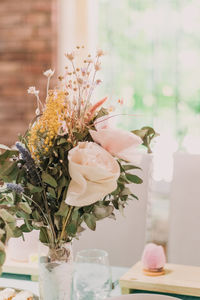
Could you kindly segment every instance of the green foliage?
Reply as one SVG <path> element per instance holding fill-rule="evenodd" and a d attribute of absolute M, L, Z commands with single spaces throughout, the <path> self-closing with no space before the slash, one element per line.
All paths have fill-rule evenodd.
<path fill-rule="evenodd" d="M 136 175 L 132 174 L 126 173 L 126 178 L 131 182 L 136 184 L 140 184 L 144 181 Z"/>
<path fill-rule="evenodd" d="M 59 210 L 54 214 L 59 216 L 66 217 L 67 215 L 69 210 L 69 206 L 63 201 L 61 204 Z"/>
<path fill-rule="evenodd" d="M 31 214 L 32 210 L 28 203 L 26 202 L 20 202 L 18 205 L 19 208 L 23 211 L 28 214 Z"/>
<path fill-rule="evenodd" d="M 139 130 L 135 130 L 131 132 L 139 136 L 143 141 L 143 145 L 148 148 L 148 153 L 152 153 L 152 151 L 150 147 L 150 145 L 152 141 L 152 139 L 158 136 L 159 134 L 155 132 L 155 130 L 151 127 L 143 127 Z"/>
<path fill-rule="evenodd" d="M 4 247 L 1 242 L 0 247 L 0 265 L 1 267 L 4 263 L 6 258 L 6 256 Z"/>
<path fill-rule="evenodd" d="M 194 59 L 193 64 L 186 54 L 184 45 L 189 45 L 190 53 L 198 53 L 199 49 L 199 40 L 198 36 L 199 28 L 199 24 L 198 19 L 200 10 L 199 1 L 194 0 L 186 1 L 179 0 L 173 1 L 132 0 L 99 1 L 99 23 L 98 32 L 100 43 L 107 52 L 108 56 L 104 58 L 105 65 L 102 71 L 102 76 L 104 83 L 99 93 L 105 95 L 109 94 L 120 95 L 125 99 L 125 105 L 121 109 L 125 113 L 139 115 L 135 118 L 122 118 L 120 125 L 124 128 L 132 128 L 133 122 L 138 129 L 143 123 L 152 125 L 154 120 L 158 120 L 162 128 L 165 124 L 170 124 L 169 129 L 182 143 L 182 136 L 180 130 L 184 128 L 187 133 L 192 135 L 199 126 L 198 116 L 200 112 L 200 96 L 199 81 L 195 79 L 200 77 L 200 70 L 198 60 Z M 198 17 L 193 25 L 193 29 L 188 35 L 188 29 L 181 20 L 182 11 L 187 11 L 189 16 L 190 9 L 197 11 Z M 173 19 L 174 14 L 177 14 L 176 23 L 166 27 L 167 19 Z M 169 90 L 169 94 L 165 92 L 166 86 Z M 158 20 L 154 28 L 154 20 Z M 130 104 L 126 108 L 126 101 Z"/>
<path fill-rule="evenodd" d="M 114 208 L 112 205 L 105 206 L 101 204 L 99 205 L 94 205 L 93 213 L 97 220 L 100 220 L 110 216 L 113 212 Z"/>
<path fill-rule="evenodd" d="M 43 182 L 44 182 L 55 188 L 56 186 L 57 188 L 57 183 L 55 179 L 49 174 L 45 172 L 42 173 L 42 178 Z"/>
<path fill-rule="evenodd" d="M 84 222 L 87 224 L 88 228 L 89 228 L 94 231 L 96 228 L 96 219 L 94 215 L 88 213 L 84 213 L 83 218 L 84 218 Z"/>
<path fill-rule="evenodd" d="M 44 187 L 35 186 L 30 183 L 27 183 L 27 186 L 31 194 L 38 193 L 42 192 L 43 188 Z"/>
<path fill-rule="evenodd" d="M 129 164 L 122 160 L 118 160 L 120 168 L 120 177 L 118 178 L 116 190 L 97 202 L 91 205 L 83 207 L 71 207 L 65 203 L 70 177 L 68 167 L 68 152 L 72 148 L 72 144 L 67 140 L 67 136 L 59 136 L 54 140 L 54 145 L 47 155 L 42 157 L 40 161 L 31 163 L 31 170 L 27 166 L 27 162 L 20 156 L 18 151 L 10 149 L 8 147 L 0 145 L 1 152 L 0 155 L 0 180 L 6 183 L 10 182 L 21 186 L 21 192 L 16 192 L 19 190 L 8 190 L 4 184 L 0 189 L 0 268 L 5 259 L 5 254 L 4 243 L 11 237 L 23 237 L 23 233 L 30 232 L 35 229 L 40 231 L 39 240 L 50 247 L 58 247 L 64 242 L 68 242 L 75 238 L 79 238 L 80 233 L 84 230 L 83 224 L 90 229 L 95 231 L 97 222 L 107 217 L 115 219 L 114 210 L 117 209 L 122 213 L 126 204 L 129 199 L 137 199 L 137 196 L 133 194 L 129 188 L 130 183 L 139 184 L 143 181 L 133 171 L 140 171 L 139 167 Z M 88 128 L 82 132 L 75 131 L 74 136 L 77 141 L 92 141 Z M 153 137 L 151 129 L 143 128 L 143 140 L 147 147 Z M 24 219 L 24 223 L 19 227 L 16 224 L 16 218 Z M 101 109 L 98 114 L 98 118 L 107 114 L 107 110 Z M 23 138 L 24 145 L 27 145 L 26 137 Z M 90 128 L 94 129 L 92 124 L 93 120 Z M 141 134 L 140 130 L 137 134 Z"/>
<path fill-rule="evenodd" d="M 96 117 L 96 119 L 97 119 L 106 115 L 108 115 L 108 113 L 107 109 L 103 108 L 101 108 L 98 113 Z"/>

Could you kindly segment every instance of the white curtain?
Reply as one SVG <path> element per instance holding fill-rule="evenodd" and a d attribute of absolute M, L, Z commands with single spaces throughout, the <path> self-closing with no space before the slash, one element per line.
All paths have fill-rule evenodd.
<path fill-rule="evenodd" d="M 88 52 L 92 53 L 97 46 L 97 42 L 98 12 L 98 0 L 59 0 L 58 5 L 58 68 L 59 72 L 63 72 L 66 62 L 64 55 L 64 53 L 68 52 L 75 48 L 78 44 L 80 46 L 84 45 L 86 55 Z"/>

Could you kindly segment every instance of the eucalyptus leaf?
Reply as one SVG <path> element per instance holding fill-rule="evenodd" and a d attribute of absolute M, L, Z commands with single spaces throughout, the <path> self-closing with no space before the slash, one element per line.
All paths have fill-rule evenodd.
<path fill-rule="evenodd" d="M 18 227 L 17 227 L 13 229 L 13 236 L 16 238 L 20 237 L 21 235 L 22 237 L 22 230 Z"/>
<path fill-rule="evenodd" d="M 57 188 L 57 183 L 55 179 L 49 174 L 45 172 L 42 172 L 42 180 L 46 183 L 55 188 L 56 186 Z"/>
<path fill-rule="evenodd" d="M 67 215 L 69 210 L 69 206 L 63 201 L 61 204 L 59 210 L 54 214 L 59 216 L 66 217 Z"/>
<path fill-rule="evenodd" d="M 129 183 L 129 179 L 128 181 L 126 175 L 122 173 L 118 179 L 118 182 L 121 183 Z"/>
<path fill-rule="evenodd" d="M 110 206 L 98 206 L 96 204 L 93 210 L 93 212 L 95 216 L 98 220 L 103 219 L 107 217 L 112 214 L 113 210 L 114 210 L 113 206 L 109 205 Z"/>
<path fill-rule="evenodd" d="M 67 139 L 63 137 L 57 140 L 57 145 L 61 145 L 67 143 Z"/>
<path fill-rule="evenodd" d="M 56 215 L 54 215 L 54 223 L 58 231 L 59 229 L 60 231 L 60 216 Z"/>
<path fill-rule="evenodd" d="M 1 240 L 0 242 L 0 251 L 4 251 L 5 250 L 5 246 Z"/>
<path fill-rule="evenodd" d="M 138 130 L 135 130 L 131 132 L 135 134 L 138 136 L 143 140 L 144 139 L 146 134 L 147 134 L 148 130 L 146 129 L 142 129 Z"/>
<path fill-rule="evenodd" d="M 101 108 L 98 113 L 96 119 L 97 121 L 97 119 L 106 115 L 108 115 L 108 110 L 105 108 Z"/>
<path fill-rule="evenodd" d="M 72 217 L 71 218 L 74 223 L 77 223 L 79 216 L 79 211 L 78 210 L 74 210 L 72 214 Z"/>
<path fill-rule="evenodd" d="M 34 230 L 33 229 L 32 225 L 29 219 L 25 218 L 24 221 L 26 225 L 29 230 L 30 231 Z"/>
<path fill-rule="evenodd" d="M 94 204 L 88 206 L 84 206 L 83 208 L 84 212 L 88 213 L 92 211 L 94 206 Z"/>
<path fill-rule="evenodd" d="M 85 227 L 84 229 L 80 224 L 77 229 L 77 233 L 81 233 L 81 232 L 85 231 Z"/>
<path fill-rule="evenodd" d="M 87 213 L 85 213 L 84 216 L 84 220 L 86 224 L 90 229 L 94 231 L 96 228 L 96 219 L 94 215 Z"/>
<path fill-rule="evenodd" d="M 5 176 L 6 176 L 10 175 L 14 170 L 16 173 L 17 168 L 18 170 L 17 166 L 17 162 L 13 162 L 9 161 L 10 166 L 7 168 L 2 171 L 4 172 L 0 172 Z"/>
<path fill-rule="evenodd" d="M 9 226 L 13 223 L 6 223 L 5 227 L 6 233 L 6 238 L 7 242 L 11 237 L 14 237 L 13 228 L 12 226 Z"/>
<path fill-rule="evenodd" d="M 122 216 L 124 217 L 124 208 L 122 204 L 119 204 L 118 208 Z"/>
<path fill-rule="evenodd" d="M 2 266 L 4 264 L 6 257 L 6 255 L 5 251 L 1 250 L 0 251 L 0 265 Z"/>
<path fill-rule="evenodd" d="M 18 217 L 24 219 L 24 221 L 28 219 L 29 219 L 30 215 L 29 217 L 29 214 L 22 210 L 17 210 L 16 214 L 17 216 Z"/>
<path fill-rule="evenodd" d="M 30 183 L 27 183 L 27 186 L 30 192 L 33 193 L 38 193 L 42 192 L 43 188 L 39 186 L 35 186 Z"/>
<path fill-rule="evenodd" d="M 0 240 L 5 233 L 5 231 L 4 230 L 0 228 Z"/>
<path fill-rule="evenodd" d="M 137 184 L 141 184 L 143 181 L 141 178 L 136 175 L 130 174 L 131 173 L 126 173 L 126 178 L 131 182 Z"/>
<path fill-rule="evenodd" d="M 7 150 L 1 154 L 0 155 L 0 162 L 3 161 L 4 161 L 9 158 L 13 157 L 13 155 L 18 155 L 18 151 L 14 150 Z"/>
<path fill-rule="evenodd" d="M 123 165 L 122 167 L 125 171 L 134 169 L 138 169 L 141 170 L 141 168 L 137 166 L 131 165 Z"/>
<path fill-rule="evenodd" d="M 35 222 L 40 221 L 41 221 L 41 214 L 36 210 L 34 210 L 32 214 L 33 218 L 37 221 Z"/>
<path fill-rule="evenodd" d="M 20 202 L 18 205 L 18 207 L 24 211 L 25 213 L 30 214 L 32 213 L 32 209 L 31 208 L 27 202 Z"/>
<path fill-rule="evenodd" d="M 41 227 L 40 230 L 39 239 L 42 243 L 47 244 L 48 244 L 49 240 L 47 230 L 45 227 Z"/>
<path fill-rule="evenodd" d="M 29 232 L 31 232 L 33 230 L 29 228 L 31 227 L 27 227 L 27 225 L 25 224 L 21 225 L 20 228 L 21 232 L 26 232 L 24 233 Z"/>
<path fill-rule="evenodd" d="M 129 188 L 125 187 L 122 191 L 121 194 L 122 196 L 127 195 L 131 195 L 131 192 Z"/>
<path fill-rule="evenodd" d="M 51 196 L 52 197 L 56 199 L 56 194 L 54 189 L 50 187 L 48 187 L 48 191 Z"/>
<path fill-rule="evenodd" d="M 62 175 L 58 182 L 59 187 L 63 187 L 67 186 L 68 181 L 66 177 L 63 175 Z"/>
<path fill-rule="evenodd" d="M 148 153 L 152 153 L 152 151 L 150 147 L 151 142 L 153 138 L 157 137 L 159 134 L 155 132 L 155 130 L 151 127 L 145 126 L 147 127 L 143 127 L 139 130 L 135 130 L 131 132 L 139 136 L 143 141 L 143 145 L 147 147 L 148 151 Z"/>
<path fill-rule="evenodd" d="M 8 174 L 9 174 L 10 171 L 9 171 L 11 167 L 11 172 L 12 170 L 13 162 L 11 161 L 5 161 L 2 163 L 0 163 L 0 175 L 4 175 L 4 176 Z"/>
<path fill-rule="evenodd" d="M 0 216 L 4 221 L 8 223 L 13 222 L 15 222 L 15 217 L 6 210 L 4 209 L 0 209 Z"/>
<path fill-rule="evenodd" d="M 130 196 L 136 199 L 136 200 L 140 200 L 139 199 L 136 195 L 131 193 Z"/>
<path fill-rule="evenodd" d="M 68 224 L 66 228 L 66 230 L 68 234 L 68 235 L 72 236 L 70 235 L 75 235 L 77 231 L 77 227 L 75 223 L 72 222 Z"/>

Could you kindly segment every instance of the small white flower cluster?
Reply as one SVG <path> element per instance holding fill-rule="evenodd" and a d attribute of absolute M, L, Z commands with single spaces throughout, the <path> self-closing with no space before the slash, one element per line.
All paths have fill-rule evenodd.
<path fill-rule="evenodd" d="M 29 93 L 27 94 L 32 94 L 36 96 L 38 96 L 39 92 L 39 90 L 35 90 L 37 89 L 33 86 L 32 86 L 30 87 L 29 87 L 27 91 Z"/>
<path fill-rule="evenodd" d="M 35 90 L 37 89 L 33 86 L 32 86 L 30 87 L 29 87 L 27 91 L 29 93 L 27 94 L 32 94 L 36 96 L 37 102 L 37 108 L 35 112 L 36 116 L 39 116 L 40 114 L 40 105 L 41 107 L 43 106 L 39 98 L 39 90 Z"/>
<path fill-rule="evenodd" d="M 52 70 L 51 69 L 47 70 L 42 74 L 49 78 L 53 76 L 55 71 L 56 70 Z"/>

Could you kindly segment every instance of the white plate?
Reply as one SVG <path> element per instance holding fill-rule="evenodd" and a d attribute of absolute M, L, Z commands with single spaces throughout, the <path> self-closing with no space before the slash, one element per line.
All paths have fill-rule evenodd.
<path fill-rule="evenodd" d="M 109 300 L 176 300 L 179 298 L 168 296 L 156 294 L 150 294 L 136 293 L 138 294 L 134 294 L 119 296 L 106 299 Z"/>
<path fill-rule="evenodd" d="M 18 289 L 10 287 L 13 289 L 18 293 L 24 290 L 21 289 Z M 38 296 L 37 296 L 33 294 L 33 300 L 39 300 Z M 5 289 L 8 287 L 0 287 L 0 291 Z"/>

